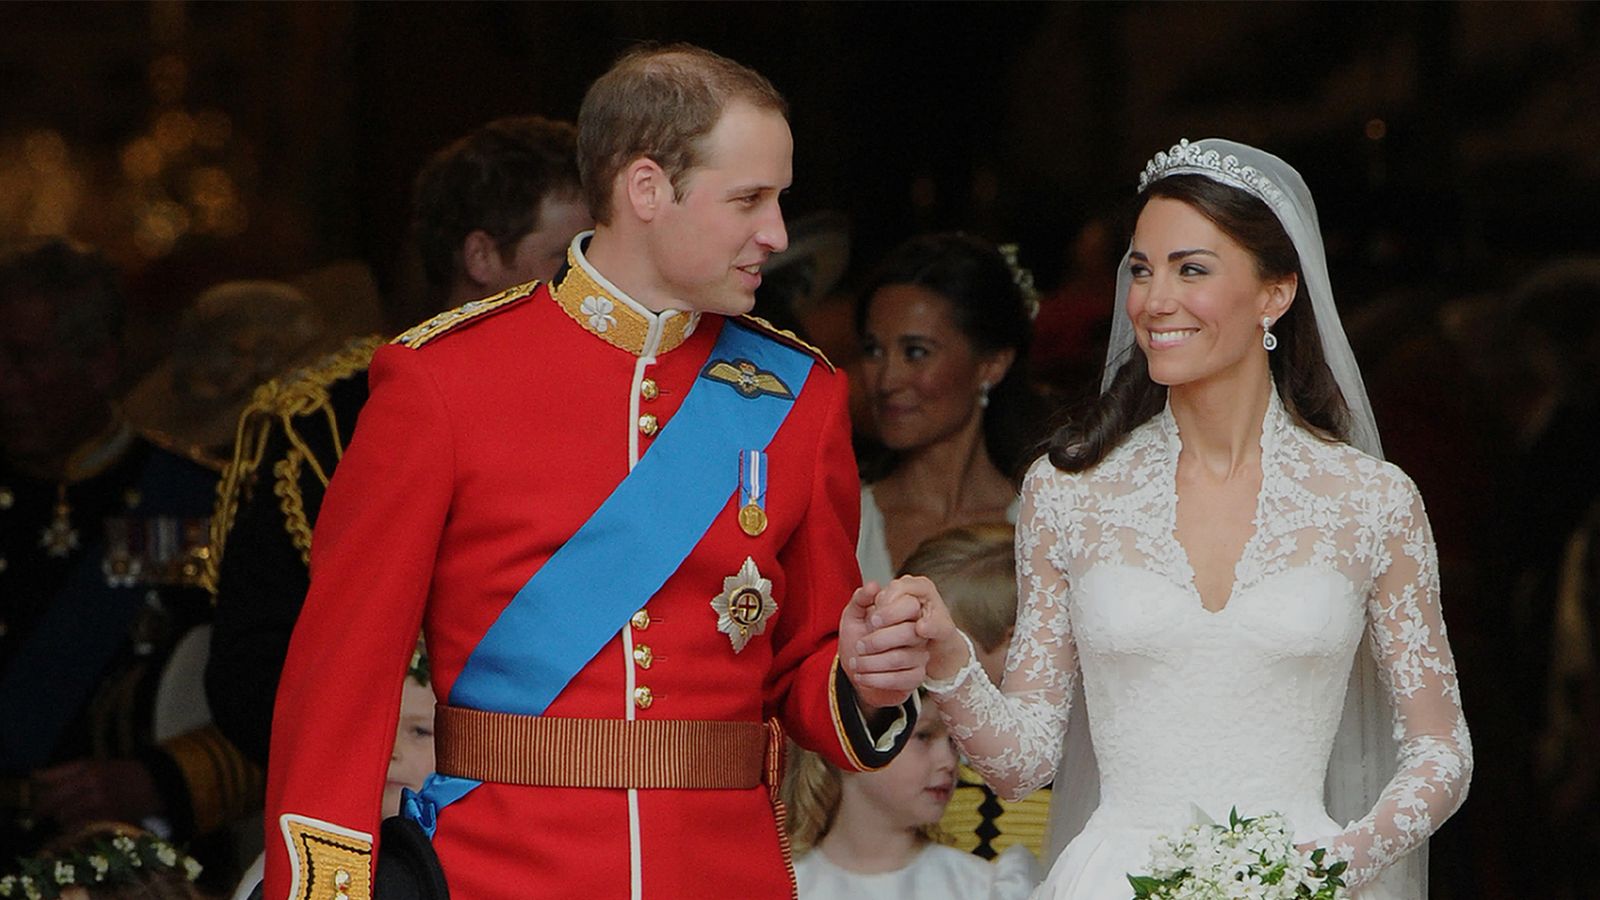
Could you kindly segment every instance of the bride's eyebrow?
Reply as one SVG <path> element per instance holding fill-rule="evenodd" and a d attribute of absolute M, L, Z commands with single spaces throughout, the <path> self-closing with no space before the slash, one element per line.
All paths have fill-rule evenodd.
<path fill-rule="evenodd" d="M 1175 262 L 1190 256 L 1203 255 L 1215 258 L 1220 258 L 1217 253 L 1207 249 L 1200 248 L 1192 249 L 1179 250 L 1169 253 L 1167 258 L 1169 262 Z"/>

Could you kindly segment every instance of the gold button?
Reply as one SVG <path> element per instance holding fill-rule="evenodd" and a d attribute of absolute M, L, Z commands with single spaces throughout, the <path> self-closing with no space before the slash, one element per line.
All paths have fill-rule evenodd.
<path fill-rule="evenodd" d="M 646 413 L 639 418 L 639 428 L 640 432 L 647 436 L 652 436 L 658 431 L 658 424 L 656 415 Z"/>
<path fill-rule="evenodd" d="M 640 686 L 635 688 L 634 692 L 634 704 L 640 709 L 649 709 L 653 703 L 653 694 L 650 688 L 646 686 Z"/>
<path fill-rule="evenodd" d="M 651 379 L 643 379 L 640 390 L 642 398 L 647 401 L 654 401 L 659 395 L 659 390 L 657 384 Z"/>
<path fill-rule="evenodd" d="M 651 625 L 651 618 L 647 609 L 641 609 L 632 616 L 630 621 L 633 628 L 640 630 L 645 630 Z"/>
<path fill-rule="evenodd" d="M 647 645 L 641 644 L 635 646 L 632 651 L 633 659 L 640 668 L 645 669 L 649 669 L 653 662 L 653 650 Z"/>

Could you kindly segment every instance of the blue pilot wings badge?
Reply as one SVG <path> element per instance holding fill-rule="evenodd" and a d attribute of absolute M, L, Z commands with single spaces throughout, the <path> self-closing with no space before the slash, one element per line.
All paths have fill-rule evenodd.
<path fill-rule="evenodd" d="M 760 369 L 752 362 L 746 359 L 724 360 L 713 359 L 702 372 L 702 377 L 727 384 L 732 387 L 744 397 L 753 399 L 764 394 L 785 399 L 793 399 L 794 395 L 788 386 L 773 372 Z"/>

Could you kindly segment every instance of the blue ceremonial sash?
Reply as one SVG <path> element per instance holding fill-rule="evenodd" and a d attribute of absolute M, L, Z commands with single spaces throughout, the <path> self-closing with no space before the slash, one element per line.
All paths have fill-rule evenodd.
<path fill-rule="evenodd" d="M 593 515 L 519 590 L 469 657 L 447 700 L 454 707 L 540 716 L 563 689 L 663 586 L 696 546 L 737 489 L 738 453 L 752 449 L 765 449 L 789 413 L 810 372 L 812 360 L 806 353 L 765 337 L 729 319 L 683 403 L 636 465 Z M 478 787 L 478 780 L 431 774 L 419 794 L 406 791 L 402 811 L 432 837 L 438 810 Z M 788 395 L 746 381 L 743 386 L 716 374 L 733 362 L 749 362 L 763 375 L 776 376 Z"/>

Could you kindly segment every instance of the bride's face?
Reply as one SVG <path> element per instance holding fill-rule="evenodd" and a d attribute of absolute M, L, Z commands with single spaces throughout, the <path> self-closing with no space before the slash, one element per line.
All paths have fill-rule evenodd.
<path fill-rule="evenodd" d="M 1187 202 L 1159 196 L 1146 204 L 1135 227 L 1128 265 L 1132 279 L 1126 307 L 1138 342 L 1148 359 L 1151 379 L 1167 386 L 1185 385 L 1227 376 L 1251 365 L 1265 370 L 1267 351 L 1262 347 L 1262 317 L 1279 318 L 1295 296 L 1295 278 L 1263 281 L 1254 256 Z"/>

